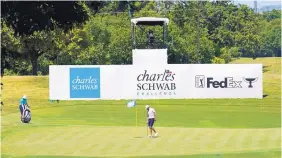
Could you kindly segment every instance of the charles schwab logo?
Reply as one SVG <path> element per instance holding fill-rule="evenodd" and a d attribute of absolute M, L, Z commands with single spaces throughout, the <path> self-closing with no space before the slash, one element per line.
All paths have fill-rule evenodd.
<path fill-rule="evenodd" d="M 100 98 L 100 68 L 71 68 L 70 71 L 70 97 L 73 98 Z"/>
<path fill-rule="evenodd" d="M 72 90 L 97 90 L 99 87 L 97 83 L 98 83 L 98 82 L 97 78 L 92 77 L 94 76 L 90 76 L 87 78 L 80 78 L 80 76 L 76 76 L 76 78 L 71 80 L 72 84 Z"/>
<path fill-rule="evenodd" d="M 149 72 L 146 70 L 144 70 L 144 72 L 138 75 L 137 78 L 137 95 L 140 96 L 159 96 L 176 95 L 175 89 L 176 91 L 176 85 L 175 80 L 176 74 L 169 70 L 164 70 L 163 72 L 157 73 L 153 73 Z"/>

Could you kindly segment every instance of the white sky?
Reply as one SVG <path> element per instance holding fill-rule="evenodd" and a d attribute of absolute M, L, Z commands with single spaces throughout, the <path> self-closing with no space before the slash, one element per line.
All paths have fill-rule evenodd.
<path fill-rule="evenodd" d="M 257 0 L 257 7 L 259 8 L 270 5 L 280 5 L 281 7 L 281 1 L 279 0 Z M 234 0 L 236 3 L 245 4 L 252 8 L 254 7 L 254 0 Z"/>

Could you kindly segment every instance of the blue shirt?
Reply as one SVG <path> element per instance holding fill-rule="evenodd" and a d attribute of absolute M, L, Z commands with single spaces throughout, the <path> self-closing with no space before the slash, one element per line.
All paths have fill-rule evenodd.
<path fill-rule="evenodd" d="M 20 105 L 24 105 L 27 104 L 27 99 L 22 98 L 20 101 Z"/>

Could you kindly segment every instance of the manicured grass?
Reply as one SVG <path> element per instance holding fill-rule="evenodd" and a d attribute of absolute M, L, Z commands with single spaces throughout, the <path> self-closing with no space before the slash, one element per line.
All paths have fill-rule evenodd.
<path fill-rule="evenodd" d="M 281 158 L 280 153 L 279 151 L 260 151 L 256 152 L 241 153 L 223 154 L 216 154 L 218 153 L 212 154 L 206 154 L 190 155 L 172 156 L 174 155 L 168 156 L 140 156 L 126 157 L 129 158 L 239 158 L 237 157 L 243 158 L 247 157 L 248 158 Z M 21 156 L 17 158 L 57 158 L 59 157 L 57 156 L 43 156 L 45 155 L 39 156 L 30 155 L 26 156 Z M 74 156 L 61 156 L 59 158 L 77 158 Z M 105 158 L 103 157 L 90 157 L 84 156 L 86 157 L 81 156 L 78 158 Z M 14 158 L 14 157 L 7 155 L 2 155 L 2 158 Z"/>
<path fill-rule="evenodd" d="M 147 100 L 137 101 L 138 115 L 138 127 L 135 127 L 135 108 L 126 108 L 125 101 L 68 101 L 52 102 L 48 101 L 48 77 L 38 77 L 6 76 L 2 79 L 4 84 L 2 97 L 4 104 L 2 108 L 2 130 L 1 143 L 3 157 L 60 157 L 78 157 L 105 156 L 149 158 L 163 157 L 192 158 L 225 157 L 269 158 L 280 157 L 281 125 L 281 76 L 280 58 L 263 58 L 254 60 L 243 58 L 232 63 L 263 63 L 265 67 L 264 78 L 264 94 L 268 95 L 263 99 L 220 99 L 166 100 Z M 152 139 L 146 138 L 145 115 L 144 104 L 151 104 L 158 112 L 156 127 L 160 134 L 160 138 Z M 18 103 L 23 94 L 27 94 L 32 110 L 32 119 L 31 124 L 20 124 L 19 119 Z"/>

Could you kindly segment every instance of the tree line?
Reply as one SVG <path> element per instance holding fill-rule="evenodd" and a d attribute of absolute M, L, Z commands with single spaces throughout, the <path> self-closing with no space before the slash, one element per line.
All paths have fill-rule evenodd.
<path fill-rule="evenodd" d="M 157 17 L 167 17 L 169 20 L 167 42 L 169 63 L 229 63 L 233 58 L 247 57 L 251 58 L 281 56 L 281 11 L 273 10 L 269 12 L 257 13 L 252 9 L 245 5 L 236 5 L 229 1 L 173 1 L 169 2 L 139 1 L 115 1 L 111 2 L 105 1 L 89 1 L 55 2 L 42 1 L 38 2 L 34 1 L 1 1 L 1 73 L 7 75 L 48 75 L 49 65 L 55 64 L 62 65 L 89 65 L 128 64 L 132 64 L 132 48 L 130 24 L 130 18 L 150 16 Z M 161 30 L 156 29 L 156 34 L 161 34 Z"/>

